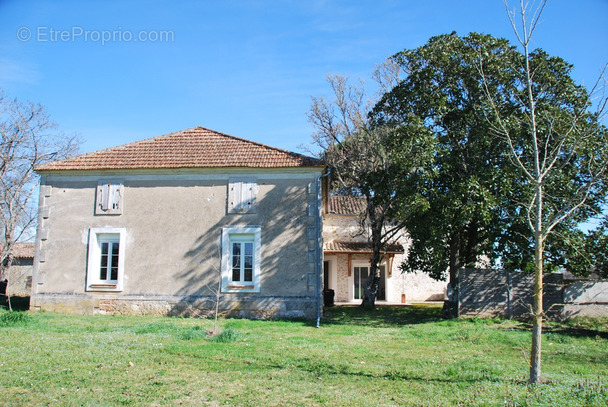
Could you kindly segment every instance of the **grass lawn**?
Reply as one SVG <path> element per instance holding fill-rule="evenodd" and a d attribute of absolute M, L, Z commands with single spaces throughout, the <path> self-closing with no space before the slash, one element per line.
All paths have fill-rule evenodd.
<path fill-rule="evenodd" d="M 222 328 L 233 334 L 232 341 L 213 341 L 205 334 L 212 326 L 211 320 L 125 316 L 69 316 L 46 313 L 27 313 L 16 316 L 0 310 L 0 392 L 3 405 L 97 406 L 110 405 L 166 405 L 311 406 L 320 405 L 343 406 L 608 406 L 608 320 L 590 320 L 548 325 L 544 336 L 543 369 L 544 384 L 533 386 L 526 385 L 528 371 L 526 357 L 531 341 L 526 324 L 503 320 L 441 320 L 439 308 L 416 306 L 381 308 L 365 311 L 357 307 L 336 307 L 329 309 L 320 329 L 305 321 L 255 321 L 236 319 L 221 320 Z"/>

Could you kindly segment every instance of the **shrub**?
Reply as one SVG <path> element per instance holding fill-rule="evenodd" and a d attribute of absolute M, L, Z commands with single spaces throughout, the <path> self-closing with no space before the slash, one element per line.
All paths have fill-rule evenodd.
<path fill-rule="evenodd" d="M 240 336 L 239 332 L 231 328 L 226 328 L 226 329 L 222 331 L 218 334 L 210 337 L 210 340 L 214 342 L 223 343 L 227 343 L 234 342 L 238 340 Z"/>

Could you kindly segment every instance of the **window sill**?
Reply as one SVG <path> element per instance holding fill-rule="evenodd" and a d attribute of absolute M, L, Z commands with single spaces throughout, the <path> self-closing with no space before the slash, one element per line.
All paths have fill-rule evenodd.
<path fill-rule="evenodd" d="M 222 292 L 225 293 L 255 293 L 259 292 L 259 288 L 254 285 L 239 285 L 231 284 L 223 287 L 222 288 Z"/>
<path fill-rule="evenodd" d="M 97 284 L 90 284 L 87 291 L 107 291 L 116 292 L 121 291 L 123 290 L 119 289 L 118 284 L 104 284 L 101 283 Z"/>
<path fill-rule="evenodd" d="M 256 286 L 252 285 L 229 285 L 225 288 L 232 290 L 254 290 Z"/>

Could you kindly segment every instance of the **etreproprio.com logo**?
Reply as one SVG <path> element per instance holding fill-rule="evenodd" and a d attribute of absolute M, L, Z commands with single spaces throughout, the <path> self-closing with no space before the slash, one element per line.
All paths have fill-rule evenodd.
<path fill-rule="evenodd" d="M 71 27 L 68 29 L 57 29 L 46 26 L 38 26 L 33 29 L 23 26 L 17 30 L 16 35 L 18 40 L 24 42 L 32 41 L 41 42 L 87 42 L 98 43 L 102 45 L 115 42 L 173 42 L 176 38 L 173 30 L 142 30 L 135 32 L 118 27 L 116 30 L 88 30 L 78 26 Z"/>

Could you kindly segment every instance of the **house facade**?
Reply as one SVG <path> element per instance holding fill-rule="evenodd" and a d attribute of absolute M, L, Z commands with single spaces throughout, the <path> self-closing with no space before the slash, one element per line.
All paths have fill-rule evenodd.
<path fill-rule="evenodd" d="M 327 198 L 326 209 L 323 220 L 324 282 L 324 287 L 333 290 L 335 302 L 346 303 L 361 303 L 365 282 L 369 274 L 372 249 L 366 229 L 361 227 L 360 216 L 365 210 L 365 200 L 347 196 L 331 196 Z M 444 301 L 447 283 L 434 280 L 422 272 L 412 273 L 402 273 L 399 267 L 404 258 L 404 253 L 408 246 L 408 235 L 404 232 L 393 242 L 386 247 L 380 266 L 380 280 L 377 298 L 378 303 L 392 304 L 431 301 Z"/>
<path fill-rule="evenodd" d="M 321 245 L 322 179 L 326 167 L 318 160 L 200 127 L 170 134 L 42 165 L 36 169 L 41 177 L 39 216 L 31 298 L 31 309 L 86 314 L 103 313 L 199 315 L 213 308 L 217 300 L 223 314 L 257 318 L 276 317 L 319 317 L 321 305 L 322 250 Z"/>

